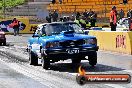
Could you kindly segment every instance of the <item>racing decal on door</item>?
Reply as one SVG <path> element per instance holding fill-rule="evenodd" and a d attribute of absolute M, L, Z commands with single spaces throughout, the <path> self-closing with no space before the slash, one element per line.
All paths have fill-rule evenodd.
<path fill-rule="evenodd" d="M 117 35 L 116 40 L 116 48 L 125 48 L 126 50 L 126 36 L 122 35 Z"/>

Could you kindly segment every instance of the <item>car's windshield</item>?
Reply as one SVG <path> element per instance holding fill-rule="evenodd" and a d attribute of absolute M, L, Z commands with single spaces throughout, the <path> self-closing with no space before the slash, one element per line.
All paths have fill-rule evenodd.
<path fill-rule="evenodd" d="M 82 29 L 80 28 L 78 24 L 74 23 L 65 23 L 64 25 L 68 27 L 73 29 L 75 33 L 84 33 Z"/>
<path fill-rule="evenodd" d="M 83 32 L 79 26 L 75 23 L 67 23 L 63 24 L 59 23 L 61 24 L 57 23 L 59 24 L 55 23 L 57 24 L 52 24 L 48 25 L 46 29 L 45 28 L 46 35 L 60 34 L 62 32 L 74 31 L 76 33 L 83 33 Z"/>
<path fill-rule="evenodd" d="M 123 20 L 123 24 L 128 24 L 128 19 L 124 19 L 126 20 Z"/>
<path fill-rule="evenodd" d="M 128 19 L 121 19 L 117 22 L 120 24 L 128 24 Z"/>

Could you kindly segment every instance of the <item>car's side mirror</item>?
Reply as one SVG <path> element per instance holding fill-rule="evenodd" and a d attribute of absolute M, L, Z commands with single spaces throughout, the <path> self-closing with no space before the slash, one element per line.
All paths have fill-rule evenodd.
<path fill-rule="evenodd" d="M 32 38 L 33 37 L 39 37 L 39 35 L 37 34 L 33 34 Z"/>

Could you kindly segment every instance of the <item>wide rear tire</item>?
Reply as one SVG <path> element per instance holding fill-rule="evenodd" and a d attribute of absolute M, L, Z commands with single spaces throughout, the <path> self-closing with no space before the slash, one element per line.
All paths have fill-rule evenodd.
<path fill-rule="evenodd" d="M 90 51 L 88 57 L 89 63 L 91 66 L 95 66 L 97 63 L 97 52 L 95 51 L 91 52 Z"/>
<path fill-rule="evenodd" d="M 43 69 L 49 69 L 50 65 L 50 59 L 45 57 L 45 56 L 40 57 L 42 58 L 42 65 Z"/>
<path fill-rule="evenodd" d="M 38 64 L 38 59 L 37 55 L 34 55 L 36 54 L 32 51 L 30 51 L 29 54 L 29 63 L 30 65 L 34 65 L 37 66 Z"/>

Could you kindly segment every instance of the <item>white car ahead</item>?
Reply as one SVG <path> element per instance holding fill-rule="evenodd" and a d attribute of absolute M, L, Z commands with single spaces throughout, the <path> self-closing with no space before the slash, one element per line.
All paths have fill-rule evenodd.
<path fill-rule="evenodd" d="M 120 19 L 117 23 L 117 28 L 129 28 L 128 19 L 129 18 L 124 18 Z"/>
<path fill-rule="evenodd" d="M 117 31 L 128 31 L 129 27 L 128 20 L 128 18 L 124 18 L 120 19 L 117 23 Z"/>

